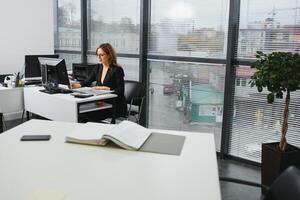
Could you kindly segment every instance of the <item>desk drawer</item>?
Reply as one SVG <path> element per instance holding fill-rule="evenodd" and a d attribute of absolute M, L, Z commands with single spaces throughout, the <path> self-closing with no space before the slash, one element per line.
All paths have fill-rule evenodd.
<path fill-rule="evenodd" d="M 95 102 L 83 104 L 79 105 L 79 113 L 83 113 L 90 112 L 94 111 L 99 110 L 105 109 L 112 108 L 112 105 L 103 101 L 98 101 L 100 102 Z"/>

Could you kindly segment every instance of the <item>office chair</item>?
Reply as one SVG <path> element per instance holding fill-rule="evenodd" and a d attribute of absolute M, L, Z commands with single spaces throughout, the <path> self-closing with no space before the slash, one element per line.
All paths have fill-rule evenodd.
<path fill-rule="evenodd" d="M 140 82 L 132 80 L 124 80 L 124 95 L 128 106 L 127 113 L 126 117 L 119 117 L 116 119 L 116 123 L 118 123 L 124 120 L 130 120 L 135 122 L 139 124 L 140 118 L 141 113 L 145 96 L 144 86 L 145 85 Z M 106 120 L 101 120 L 101 123 L 111 123 L 111 119 L 104 119 Z"/>
<path fill-rule="evenodd" d="M 261 199 L 266 200 L 293 200 L 300 199 L 300 169 L 294 166 L 290 166 L 279 176 L 277 177 L 270 187 L 261 184 L 243 180 L 239 179 L 224 177 L 220 177 L 219 180 L 222 181 L 231 182 L 246 185 L 257 187 L 259 187 L 266 190 L 267 191 L 266 195 Z"/>
<path fill-rule="evenodd" d="M 143 83 L 137 81 L 129 80 L 125 80 L 124 83 L 125 84 L 124 95 L 127 103 L 129 107 L 128 108 L 127 119 L 129 119 L 131 115 L 133 117 L 135 122 L 139 124 L 141 112 L 142 111 L 143 103 L 145 96 L 145 88 Z"/>

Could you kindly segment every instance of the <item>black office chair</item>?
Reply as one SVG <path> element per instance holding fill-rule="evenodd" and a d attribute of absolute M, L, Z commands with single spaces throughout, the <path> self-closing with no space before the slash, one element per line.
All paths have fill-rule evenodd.
<path fill-rule="evenodd" d="M 145 88 L 143 83 L 137 81 L 129 80 L 125 80 L 124 82 L 125 86 L 124 93 L 125 98 L 128 105 L 128 108 L 127 119 L 130 119 L 130 117 L 133 117 L 135 122 L 139 124 L 141 112 L 142 111 L 143 103 L 145 96 Z"/>
<path fill-rule="evenodd" d="M 145 91 L 144 86 L 145 85 L 140 82 L 132 80 L 124 80 L 124 93 L 125 99 L 128 105 L 128 109 L 127 112 L 126 117 L 120 117 L 116 118 L 116 123 L 118 123 L 124 120 L 130 120 L 139 123 L 145 96 Z M 101 123 L 111 123 L 111 119 L 100 120 Z"/>
<path fill-rule="evenodd" d="M 224 177 L 220 177 L 219 180 L 222 181 L 231 182 L 246 185 L 263 188 L 267 191 L 266 195 L 263 198 L 263 200 L 296 200 L 300 199 L 300 169 L 294 166 L 291 166 L 285 170 L 281 175 L 277 177 L 270 187 L 261 184 L 243 180 L 239 179 Z"/>

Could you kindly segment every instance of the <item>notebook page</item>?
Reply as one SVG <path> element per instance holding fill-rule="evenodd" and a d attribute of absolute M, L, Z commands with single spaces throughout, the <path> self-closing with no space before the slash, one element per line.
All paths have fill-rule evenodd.
<path fill-rule="evenodd" d="M 135 149 L 139 149 L 147 139 L 150 136 L 151 132 L 150 130 L 142 126 L 132 122 L 128 121 L 122 121 L 121 123 L 116 126 L 107 133 L 105 134 L 106 136 L 114 138 L 124 144 L 134 148 Z"/>

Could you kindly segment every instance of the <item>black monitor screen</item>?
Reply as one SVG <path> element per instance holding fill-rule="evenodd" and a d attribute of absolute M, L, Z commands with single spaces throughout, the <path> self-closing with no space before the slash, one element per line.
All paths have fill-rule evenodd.
<path fill-rule="evenodd" d="M 50 82 L 57 84 L 61 84 L 69 86 L 69 80 L 66 67 L 65 61 L 64 59 L 54 58 L 45 58 L 41 57 L 37 59 L 40 61 L 42 80 L 42 84 L 44 85 Z"/>
<path fill-rule="evenodd" d="M 57 54 L 53 54 L 51 55 L 25 55 L 25 78 L 34 78 L 41 77 L 41 71 L 40 64 L 38 58 L 40 57 L 55 58 L 59 58 L 59 55 Z"/>

